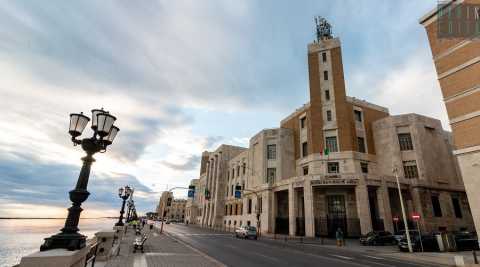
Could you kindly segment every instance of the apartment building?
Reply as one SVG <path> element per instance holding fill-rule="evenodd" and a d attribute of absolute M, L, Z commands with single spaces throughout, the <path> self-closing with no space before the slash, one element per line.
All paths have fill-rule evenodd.
<path fill-rule="evenodd" d="M 262 130 L 250 139 L 248 148 L 222 145 L 213 152 L 203 152 L 199 182 L 200 186 L 198 204 L 201 208 L 197 220 L 201 226 L 233 230 L 240 225 L 253 225 L 258 227 L 261 233 L 306 236 L 332 236 L 339 227 L 348 236 L 358 236 L 373 230 L 387 230 L 393 232 L 403 228 L 396 179 L 398 175 L 402 194 L 407 208 L 408 217 L 414 213 L 421 215 L 420 227 L 425 231 L 472 229 L 473 223 L 457 163 L 452 154 L 451 137 L 442 128 L 438 120 L 415 114 L 391 116 L 386 108 L 346 95 L 340 39 L 334 37 L 324 24 L 318 32 L 318 39 L 308 46 L 308 58 L 310 89 L 310 101 L 280 121 L 280 128 Z M 235 197 L 235 186 L 243 188 L 241 198 Z"/>
<path fill-rule="evenodd" d="M 480 229 L 480 188 L 480 43 L 478 25 L 480 25 L 480 0 L 475 0 L 455 1 L 445 1 L 440 5 L 420 19 L 420 23 L 425 27 L 429 42 L 439 82 L 453 133 L 454 147 L 454 153 L 457 157 L 471 208 L 476 227 Z M 471 30 L 477 30 L 472 35 L 468 35 L 468 24 Z M 452 17 L 451 13 L 456 16 L 460 13 L 460 17 Z"/>

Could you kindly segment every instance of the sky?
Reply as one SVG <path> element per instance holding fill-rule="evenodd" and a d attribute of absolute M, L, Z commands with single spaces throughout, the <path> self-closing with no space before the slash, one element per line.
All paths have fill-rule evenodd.
<path fill-rule="evenodd" d="M 106 153 L 96 154 L 88 189 L 91 195 L 84 205 L 83 217 L 116 216 L 121 203 L 116 193 L 118 188 L 128 184 L 135 188 L 134 198 L 139 212 L 154 211 L 161 191 L 176 186 L 187 186 L 191 179 L 198 178 L 201 151 L 214 149 L 222 143 L 246 146 L 250 137 L 265 128 L 279 127 L 280 120 L 308 101 L 307 44 L 314 40 L 314 16 L 323 16 L 333 25 L 333 35 L 341 39 L 347 94 L 389 108 L 391 114 L 418 113 L 440 119 L 445 128 L 449 128 L 425 30 L 417 20 L 436 6 L 436 1 L 339 0 L 335 1 L 307 0 L 296 1 L 282 0 L 202 0 L 152 0 L 136 2 L 125 0 L 46 1 L 32 0 L 27 1 L 1 1 L 0 8 L 0 209 L 2 217 L 64 217 L 69 204 L 68 193 L 75 185 L 81 164 L 82 150 L 72 145 L 68 132 L 69 114 L 103 107 L 117 117 L 116 124 L 121 130 Z M 186 197 L 186 191 L 175 191 L 176 197 Z M 87 127 L 82 137 L 91 137 L 92 131 Z"/>

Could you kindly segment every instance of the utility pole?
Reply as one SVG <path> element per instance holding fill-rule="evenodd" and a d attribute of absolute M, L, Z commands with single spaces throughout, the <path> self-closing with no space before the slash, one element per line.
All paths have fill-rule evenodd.
<path fill-rule="evenodd" d="M 394 172 L 396 179 L 396 181 L 398 189 L 399 197 L 401 205 L 402 213 L 405 229 L 407 240 L 408 248 L 410 253 L 414 252 L 413 251 L 410 236 L 407 220 L 407 218 L 404 205 L 401 189 L 399 181 L 398 172 L 398 168 L 394 166 L 393 171 Z"/>

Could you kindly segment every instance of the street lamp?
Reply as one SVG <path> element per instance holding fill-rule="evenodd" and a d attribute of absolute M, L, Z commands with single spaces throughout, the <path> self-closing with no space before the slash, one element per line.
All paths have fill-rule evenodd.
<path fill-rule="evenodd" d="M 405 230 L 407 239 L 408 248 L 410 253 L 414 252 L 413 251 L 410 237 L 406 214 L 404 205 L 403 200 L 401 189 L 399 181 L 398 172 L 398 168 L 396 167 L 394 167 L 392 171 L 395 174 L 397 186 L 398 188 L 399 198 L 401 205 L 402 215 L 404 223 Z"/>
<path fill-rule="evenodd" d="M 122 206 L 120 212 L 119 221 L 114 225 L 117 226 L 124 226 L 123 219 L 123 215 L 125 212 L 125 207 L 126 201 L 130 196 L 133 192 L 133 189 L 128 186 L 124 186 L 126 187 L 119 188 L 118 194 L 121 199 L 123 200 L 122 202 Z"/>
<path fill-rule="evenodd" d="M 40 246 L 40 251 L 63 248 L 64 249 L 73 250 L 82 249 L 86 244 L 86 236 L 79 233 L 78 225 L 82 209 L 81 205 L 88 197 L 90 193 L 87 190 L 91 166 L 95 160 L 92 156 L 97 152 L 106 153 L 107 146 L 111 145 L 120 128 L 113 126 L 116 118 L 102 109 L 94 109 L 92 112 L 92 122 L 93 136 L 89 138 L 77 139 L 80 136 L 90 120 L 90 118 L 81 113 L 74 113 L 70 114 L 70 119 L 69 132 L 74 146 L 81 145 L 82 149 L 86 152 L 86 156 L 82 158 L 83 164 L 75 188 L 69 192 L 69 197 L 72 202 L 72 206 L 68 210 L 68 215 L 64 226 L 58 234 L 45 238 L 45 242 Z"/>

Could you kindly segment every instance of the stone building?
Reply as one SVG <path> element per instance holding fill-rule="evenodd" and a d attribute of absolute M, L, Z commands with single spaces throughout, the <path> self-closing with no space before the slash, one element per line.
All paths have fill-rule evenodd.
<path fill-rule="evenodd" d="M 452 148 L 449 134 L 443 130 L 438 120 L 415 114 L 390 116 L 388 109 L 362 100 L 347 96 L 344 81 L 340 39 L 324 33 L 308 46 L 308 58 L 310 89 L 310 101 L 282 120 L 279 128 L 263 130 L 250 139 L 249 147 L 245 148 L 222 145 L 213 152 L 203 152 L 200 174 L 198 196 L 194 201 L 200 206 L 197 222 L 205 227 L 233 229 L 244 224 L 257 226 L 261 233 L 297 235 L 310 237 L 333 235 L 339 227 L 349 236 L 357 236 L 373 230 L 387 230 L 393 232 L 403 227 L 396 180 L 397 174 L 409 217 L 414 212 L 421 215 L 420 225 L 424 231 L 472 229 L 473 225 L 461 178 L 457 170 L 457 164 L 452 155 Z M 240 186 L 243 190 L 240 198 L 235 197 L 235 186 Z"/>
<path fill-rule="evenodd" d="M 183 199 L 174 199 L 171 204 L 171 206 L 167 208 L 166 218 L 167 218 L 172 221 L 183 222 L 185 221 L 185 217 L 187 200 Z"/>
<path fill-rule="evenodd" d="M 480 0 L 451 1 L 442 1 L 443 5 L 436 8 L 420 19 L 420 23 L 425 27 L 429 42 L 439 82 L 453 133 L 454 147 L 467 193 L 476 227 L 480 229 L 480 191 L 480 56 L 480 41 L 477 28 L 476 38 L 472 36 L 456 36 L 458 29 L 465 30 L 465 25 L 474 23 L 478 26 L 480 20 L 477 14 L 471 14 L 480 10 Z M 457 19 L 465 24 L 459 29 L 457 24 L 453 27 L 452 36 L 442 36 L 442 32 L 446 33 L 438 25 L 449 25 L 444 21 L 448 19 L 449 9 L 457 15 L 459 10 L 464 17 Z"/>
<path fill-rule="evenodd" d="M 199 208 L 198 204 L 200 203 L 200 194 L 196 193 L 195 193 L 193 198 L 188 198 L 186 203 L 185 210 L 185 222 L 188 224 L 196 224 L 198 223 L 197 218 L 199 215 Z M 200 187 L 200 179 L 195 179 L 191 180 L 190 186 L 195 186 L 195 189 L 198 191 Z"/>
<path fill-rule="evenodd" d="M 181 199 L 174 199 L 173 193 L 169 191 L 162 192 L 159 202 L 157 206 L 157 213 L 160 218 L 171 220 L 184 221 L 186 208 L 187 200 Z"/>

